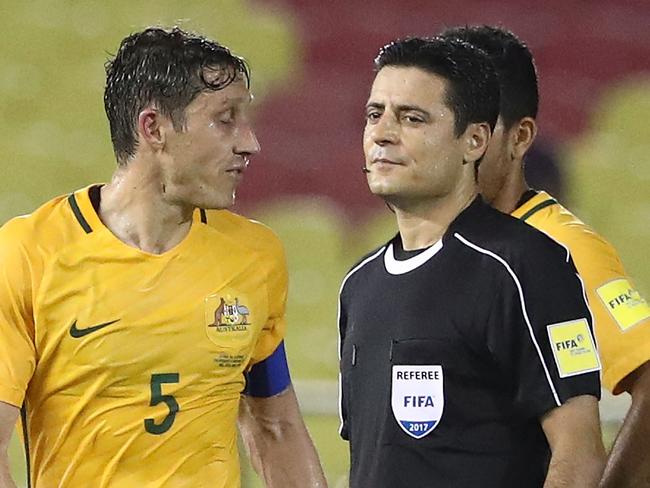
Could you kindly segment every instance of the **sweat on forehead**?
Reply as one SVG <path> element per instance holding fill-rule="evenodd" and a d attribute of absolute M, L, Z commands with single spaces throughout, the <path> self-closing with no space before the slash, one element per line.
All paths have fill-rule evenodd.
<path fill-rule="evenodd" d="M 244 59 L 234 54 L 225 46 L 199 35 L 192 34 L 177 28 L 169 30 L 158 28 L 149 28 L 126 37 L 123 41 L 116 55 L 106 63 L 105 109 L 109 120 L 113 145 L 118 163 L 123 164 L 134 154 L 137 146 L 136 122 L 139 112 L 148 105 L 154 105 L 164 114 L 170 116 L 176 126 L 182 126 L 184 110 L 202 91 L 221 91 L 242 76 L 249 85 L 249 70 Z"/>

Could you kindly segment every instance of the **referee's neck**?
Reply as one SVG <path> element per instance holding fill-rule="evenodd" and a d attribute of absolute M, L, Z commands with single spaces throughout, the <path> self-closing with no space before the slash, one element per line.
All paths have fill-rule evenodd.
<path fill-rule="evenodd" d="M 404 250 L 408 251 L 429 247 L 441 239 L 451 223 L 477 196 L 477 187 L 460 189 L 441 198 L 433 198 L 405 204 L 393 205 Z"/>

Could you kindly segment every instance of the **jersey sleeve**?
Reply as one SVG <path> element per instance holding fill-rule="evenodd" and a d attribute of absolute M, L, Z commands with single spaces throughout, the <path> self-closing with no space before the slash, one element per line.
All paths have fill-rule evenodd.
<path fill-rule="evenodd" d="M 623 264 L 613 247 L 601 237 L 586 226 L 563 228 L 557 238 L 569 247 L 577 268 L 585 283 L 591 309 L 594 316 L 594 328 L 602 360 L 604 385 L 615 394 L 621 393 L 620 382 L 629 374 L 650 359 L 650 306 L 638 291 L 631 278 L 627 276 Z"/>
<path fill-rule="evenodd" d="M 488 347 L 512 391 L 515 408 L 524 416 L 539 418 L 550 410 L 560 406 L 570 398 L 581 395 L 600 397 L 599 358 L 592 330 L 592 320 L 581 281 L 567 252 L 549 241 L 555 252 L 534 252 L 530 249 L 524 258 L 509 262 L 502 260 L 503 270 L 495 287 L 498 291 L 487 323 Z"/>
<path fill-rule="evenodd" d="M 291 384 L 291 380 L 285 351 L 284 342 L 281 342 L 274 352 L 268 357 L 262 361 L 253 365 L 251 369 L 245 374 L 246 382 L 246 386 L 244 390 L 244 394 L 254 397 L 265 398 L 271 397 L 283 392 Z"/>
<path fill-rule="evenodd" d="M 286 259 L 283 247 L 277 237 L 269 232 L 269 239 L 271 250 L 266 256 L 269 263 L 267 281 L 269 311 L 267 320 L 259 336 L 251 358 L 251 364 L 255 364 L 269 357 L 277 348 L 284 338 L 286 330 L 286 304 L 288 292 L 288 276 Z"/>
<path fill-rule="evenodd" d="M 27 250 L 18 230 L 19 224 L 14 219 L 0 229 L 0 400 L 18 407 L 22 405 L 28 384 L 35 370 L 36 358 L 34 324 L 32 308 L 32 270 L 35 265 L 28 257 Z"/>

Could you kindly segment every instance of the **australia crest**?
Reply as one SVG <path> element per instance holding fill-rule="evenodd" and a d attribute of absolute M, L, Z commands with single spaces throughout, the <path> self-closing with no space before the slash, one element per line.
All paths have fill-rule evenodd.
<path fill-rule="evenodd" d="M 244 305 L 239 303 L 239 298 L 235 297 L 233 302 L 228 303 L 224 297 L 220 297 L 220 302 L 214 313 L 214 321 L 207 326 L 210 327 L 216 327 L 217 329 L 234 330 L 245 330 L 245 326 L 249 325 L 248 318 L 250 313 L 248 308 Z"/>
<path fill-rule="evenodd" d="M 221 346 L 234 346 L 248 340 L 249 336 L 251 321 L 251 312 L 246 298 L 236 293 L 224 293 L 207 296 L 205 302 L 205 322 L 206 332 L 210 340 Z"/>

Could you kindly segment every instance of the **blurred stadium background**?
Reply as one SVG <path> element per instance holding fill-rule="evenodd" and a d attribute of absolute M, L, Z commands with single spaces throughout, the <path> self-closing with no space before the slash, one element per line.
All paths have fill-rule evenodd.
<path fill-rule="evenodd" d="M 380 46 L 397 36 L 434 34 L 450 25 L 483 23 L 500 24 L 510 28 L 528 42 L 536 58 L 541 86 L 540 139 L 527 167 L 533 184 L 550 190 L 615 245 L 646 298 L 650 295 L 650 190 L 650 3 L 646 0 L 548 0 L 544 2 L 509 0 L 448 2 L 439 0 L 381 0 L 372 2 L 301 0 L 125 1 L 1 1 L 3 24 L 0 76 L 0 151 L 3 161 L 0 182 L 0 224 L 17 214 L 27 213 L 54 196 L 94 182 L 108 181 L 114 166 L 107 123 L 103 111 L 103 63 L 125 35 L 149 25 L 179 25 L 217 39 L 246 57 L 252 65 L 258 135 L 263 149 L 251 166 L 240 192 L 237 210 L 267 223 L 282 237 L 287 249 L 291 279 L 287 347 L 297 391 L 332 487 L 344 487 L 348 446 L 338 439 L 337 393 L 336 306 L 339 281 L 356 258 L 395 232 L 390 213 L 368 194 L 360 168 L 363 108 L 372 78 L 371 61 Z M 609 442 L 626 409 L 626 398 L 606 398 L 601 409 Z M 23 454 L 17 442 L 13 442 L 12 457 L 17 479 L 24 480 Z M 248 469 L 243 487 L 261 486 Z"/>

